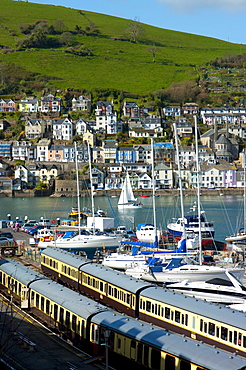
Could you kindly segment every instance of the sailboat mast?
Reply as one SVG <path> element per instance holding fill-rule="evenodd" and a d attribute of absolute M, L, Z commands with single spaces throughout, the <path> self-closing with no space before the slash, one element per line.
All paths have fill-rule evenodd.
<path fill-rule="evenodd" d="M 152 195 L 153 201 L 152 199 L 153 205 L 153 222 L 155 230 L 155 242 L 157 238 L 157 236 L 156 213 L 156 209 L 155 192 L 155 184 L 154 167 L 154 145 L 153 138 L 151 138 L 151 146 L 152 168 Z"/>
<path fill-rule="evenodd" d="M 78 160 L 77 145 L 76 140 L 74 144 L 75 155 L 76 173 L 76 179 L 77 191 L 77 195 L 78 213 L 78 228 L 79 236 L 81 233 L 81 229 L 80 231 L 81 223 L 81 218 L 80 203 L 80 199 L 79 182 L 78 165 Z"/>
<path fill-rule="evenodd" d="M 199 264 L 202 265 L 202 244 L 201 225 L 201 211 L 200 192 L 200 185 L 199 166 L 198 139 L 197 116 L 194 116 L 195 126 L 195 138 L 196 158 L 196 162 L 197 182 L 197 196 L 198 208 L 197 206 L 198 211 L 198 215 L 199 231 Z"/>
<path fill-rule="evenodd" d="M 179 155 L 179 151 L 178 138 L 177 131 L 176 122 L 173 123 L 174 128 L 175 140 L 176 152 L 178 168 L 178 175 L 180 194 L 181 210 L 181 214 L 183 225 L 183 237 L 187 236 L 186 235 L 185 225 L 184 208 L 183 192 L 182 181 L 180 164 Z"/>
<path fill-rule="evenodd" d="M 92 177 L 92 171 L 91 162 L 91 158 L 90 145 L 88 140 L 88 152 L 89 168 L 90 181 L 91 191 L 91 202 L 92 210 L 93 226 L 93 236 L 95 233 L 95 215 L 94 198 L 93 190 Z"/>

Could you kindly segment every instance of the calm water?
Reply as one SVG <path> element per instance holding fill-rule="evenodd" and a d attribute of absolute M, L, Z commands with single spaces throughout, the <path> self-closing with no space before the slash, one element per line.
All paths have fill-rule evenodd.
<path fill-rule="evenodd" d="M 34 219 L 38 221 L 41 217 L 47 218 L 52 220 L 58 218 L 66 220 L 72 206 L 77 206 L 77 202 L 75 198 L 58 198 L 42 197 L 40 198 L 0 198 L 0 219 L 7 219 L 7 214 L 11 214 L 12 219 L 18 217 L 23 220 L 27 215 L 29 219 Z M 243 226 L 243 196 L 216 196 L 201 196 L 202 209 L 206 212 L 206 216 L 209 221 L 214 221 L 216 240 L 223 241 L 226 236 L 236 232 L 239 228 Z M 136 210 L 118 211 L 117 205 L 118 197 L 95 197 L 95 209 L 102 209 L 107 211 L 107 217 L 115 217 L 115 226 L 124 225 L 129 229 L 135 224 L 136 225 L 140 222 L 153 222 L 152 198 L 140 198 L 144 208 Z M 160 197 L 156 197 L 156 211 L 157 225 L 165 230 L 168 222 L 174 217 L 180 217 L 180 198 L 176 196 L 164 196 Z M 190 208 L 194 203 L 196 197 L 184 197 L 185 207 L 185 212 L 188 213 Z M 85 198 L 81 200 L 81 208 L 86 207 L 90 208 L 90 198 Z"/>

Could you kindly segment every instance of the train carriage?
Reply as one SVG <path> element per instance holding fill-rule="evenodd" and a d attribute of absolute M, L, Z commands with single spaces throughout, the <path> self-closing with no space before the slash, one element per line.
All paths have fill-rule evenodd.
<path fill-rule="evenodd" d="M 142 291 L 140 297 L 140 309 L 139 318 L 143 320 L 185 335 L 198 340 L 206 340 L 206 343 L 234 352 L 240 353 L 241 355 L 246 356 L 246 323 L 244 313 L 236 312 L 224 306 L 202 301 L 194 298 L 183 295 L 169 289 L 153 287 L 149 287 Z"/>
<path fill-rule="evenodd" d="M 50 276 L 54 277 L 58 281 L 69 285 L 79 290 L 79 268 L 83 265 L 88 263 L 92 261 L 84 257 L 73 254 L 57 248 L 47 248 L 42 252 L 41 263 L 42 271 Z"/>
<path fill-rule="evenodd" d="M 42 252 L 42 270 L 62 282 L 74 287 L 80 291 L 99 301 L 133 317 L 138 316 L 139 308 L 139 295 L 142 289 L 152 285 L 128 276 L 124 276 L 119 272 L 95 263 L 82 257 L 65 252 L 55 248 L 49 248 Z"/>
<path fill-rule="evenodd" d="M 61 333 L 64 338 L 68 338 L 78 345 L 88 340 L 90 333 L 90 320 L 93 315 L 101 311 L 107 311 L 106 307 L 96 302 L 53 281 L 48 280 L 46 281 L 35 281 L 30 284 L 30 290 L 29 294 L 30 304 L 30 308 L 36 312 L 38 311 L 46 322 L 56 328 Z"/>
<path fill-rule="evenodd" d="M 107 329 L 108 340 L 107 343 L 110 352 L 109 356 L 116 354 L 134 361 L 134 370 L 146 368 L 154 370 L 191 370 L 246 369 L 246 360 L 238 356 L 231 356 L 228 352 L 214 348 L 201 342 L 198 342 L 184 336 L 176 334 L 149 324 L 136 320 L 109 311 L 95 315 L 92 319 L 92 333 L 94 330 L 94 336 L 90 339 L 100 345 L 100 338 L 104 338 L 104 334 Z M 125 369 L 125 364 L 118 361 L 118 365 L 117 369 Z"/>
<path fill-rule="evenodd" d="M 15 261 L 4 259 L 0 259 L 0 283 L 1 291 L 9 294 L 10 293 L 13 295 L 14 301 L 20 303 L 22 308 L 27 308 L 28 304 L 28 290 L 29 284 L 33 281 L 38 280 L 45 280 L 43 279 L 49 280 L 45 276 L 26 267 L 22 263 Z"/>

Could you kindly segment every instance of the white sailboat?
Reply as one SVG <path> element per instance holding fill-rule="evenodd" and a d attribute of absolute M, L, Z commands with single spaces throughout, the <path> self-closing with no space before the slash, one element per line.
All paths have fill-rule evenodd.
<path fill-rule="evenodd" d="M 135 198 L 133 192 L 128 172 L 127 172 L 125 180 L 123 184 L 122 190 L 120 196 L 118 203 L 118 209 L 129 209 L 142 208 L 142 204 L 141 203 L 137 203 L 137 198 Z"/>

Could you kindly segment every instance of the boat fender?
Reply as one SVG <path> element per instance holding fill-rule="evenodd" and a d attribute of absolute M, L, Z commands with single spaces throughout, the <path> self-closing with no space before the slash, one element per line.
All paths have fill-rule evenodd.
<path fill-rule="evenodd" d="M 51 224 L 55 224 L 57 222 L 55 220 L 51 220 Z"/>
<path fill-rule="evenodd" d="M 40 240 L 41 241 L 43 242 L 44 241 L 44 237 L 41 237 Z"/>
<path fill-rule="evenodd" d="M 49 238 L 50 241 L 54 240 L 54 238 L 55 237 L 51 236 Z"/>

